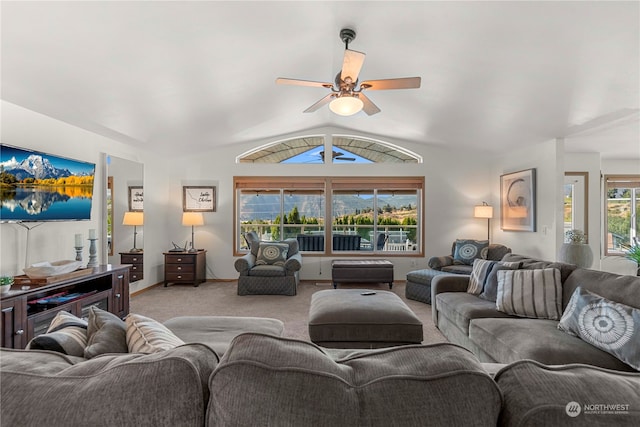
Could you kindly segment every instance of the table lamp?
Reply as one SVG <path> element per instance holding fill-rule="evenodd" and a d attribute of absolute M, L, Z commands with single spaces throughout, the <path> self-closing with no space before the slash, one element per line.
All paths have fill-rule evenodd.
<path fill-rule="evenodd" d="M 198 252 L 195 248 L 194 237 L 194 226 L 199 226 L 204 225 L 203 213 L 199 212 L 183 212 L 182 221 L 182 225 L 187 226 L 192 226 L 192 234 L 191 247 L 188 252 L 192 253 L 193 252 Z"/>
<path fill-rule="evenodd" d="M 122 225 L 134 226 L 134 238 L 133 243 L 134 241 L 133 248 L 128 252 L 141 252 L 144 250 L 136 248 L 137 226 L 142 226 L 144 222 L 143 216 L 143 212 L 134 211 L 136 212 L 125 212 Z"/>
<path fill-rule="evenodd" d="M 482 202 L 482 205 L 478 205 L 474 207 L 474 218 L 487 218 L 487 238 L 489 241 L 490 225 L 490 220 L 493 216 L 493 207 L 489 205 L 485 202 Z"/>

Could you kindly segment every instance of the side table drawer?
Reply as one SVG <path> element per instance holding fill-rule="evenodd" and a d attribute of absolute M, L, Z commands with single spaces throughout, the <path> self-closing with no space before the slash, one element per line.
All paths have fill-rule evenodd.
<path fill-rule="evenodd" d="M 189 282 L 193 282 L 194 280 L 194 274 L 192 273 L 169 272 L 168 272 L 166 272 L 165 275 L 165 281 L 176 282 L 184 281 Z"/>
<path fill-rule="evenodd" d="M 192 264 L 194 263 L 194 259 L 192 256 L 176 255 L 166 255 L 165 258 L 165 263 L 168 264 Z"/>
<path fill-rule="evenodd" d="M 165 267 L 165 272 L 168 273 L 183 273 L 181 274 L 189 273 L 193 273 L 194 271 L 194 265 L 192 264 L 167 264 Z"/>
<path fill-rule="evenodd" d="M 143 258 L 142 255 L 137 254 L 133 254 L 121 253 L 121 263 L 124 264 L 139 264 L 143 262 Z"/>

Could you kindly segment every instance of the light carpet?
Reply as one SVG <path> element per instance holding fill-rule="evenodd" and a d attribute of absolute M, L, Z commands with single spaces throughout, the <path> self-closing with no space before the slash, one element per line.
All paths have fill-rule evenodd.
<path fill-rule="evenodd" d="M 130 303 L 130 312 L 146 316 L 162 322 L 176 316 L 231 316 L 276 318 L 285 323 L 284 336 L 309 341 L 307 322 L 311 295 L 319 290 L 332 289 L 330 282 L 301 282 L 296 296 L 265 295 L 237 296 L 237 282 L 231 282 L 206 282 L 197 287 L 190 285 L 169 285 L 168 287 L 158 286 L 132 297 Z M 423 323 L 424 343 L 428 344 L 448 341 L 434 325 L 431 316 L 431 306 L 405 297 L 405 282 L 394 283 L 392 291 L 403 300 Z M 349 288 L 379 290 L 389 290 L 386 284 L 340 285 L 339 289 Z"/>

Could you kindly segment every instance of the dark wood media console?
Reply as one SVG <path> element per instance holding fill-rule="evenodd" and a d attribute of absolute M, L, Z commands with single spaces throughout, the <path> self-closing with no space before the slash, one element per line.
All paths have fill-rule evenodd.
<path fill-rule="evenodd" d="M 32 338 L 45 332 L 58 312 L 63 310 L 85 319 L 88 315 L 89 307 L 95 306 L 115 314 L 121 318 L 125 317 L 129 312 L 129 266 L 121 265 L 96 266 L 84 275 L 51 283 L 41 284 L 15 283 L 7 294 L 2 294 L 0 298 L 1 312 L 1 329 L 0 333 L 1 347 L 10 348 L 24 348 Z"/>

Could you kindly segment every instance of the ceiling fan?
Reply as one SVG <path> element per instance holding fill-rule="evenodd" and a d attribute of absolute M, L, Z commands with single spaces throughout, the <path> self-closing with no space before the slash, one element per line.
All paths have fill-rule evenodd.
<path fill-rule="evenodd" d="M 421 83 L 421 77 L 400 78 L 364 81 L 359 84 L 358 77 L 366 54 L 349 49 L 349 43 L 355 39 L 356 35 L 354 30 L 346 28 L 340 31 L 340 38 L 345 44 L 345 50 L 342 68 L 335 78 L 335 83 L 321 82 L 284 78 L 277 78 L 275 83 L 316 87 L 323 87 L 331 90 L 331 93 L 327 95 L 306 109 L 305 113 L 313 112 L 329 102 L 329 108 L 336 114 L 347 116 L 352 115 L 362 110 L 368 115 L 372 115 L 381 111 L 362 91 L 367 90 L 382 90 L 419 88 Z"/>
<path fill-rule="evenodd" d="M 344 153 L 335 151 L 332 151 L 332 158 L 333 160 L 346 161 L 354 161 L 357 160 L 353 157 L 344 157 L 345 155 Z M 324 161 L 325 157 L 325 151 L 321 151 L 318 153 L 323 161 Z"/>

